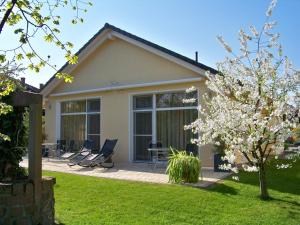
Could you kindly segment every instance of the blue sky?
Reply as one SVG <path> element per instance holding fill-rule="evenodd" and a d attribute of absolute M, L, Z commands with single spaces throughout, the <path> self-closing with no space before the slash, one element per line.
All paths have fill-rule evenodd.
<path fill-rule="evenodd" d="M 238 49 L 237 33 L 240 28 L 248 28 L 251 24 L 261 27 L 265 19 L 265 12 L 269 4 L 270 0 L 151 0 L 93 0 L 93 5 L 84 16 L 85 22 L 79 25 L 71 25 L 70 20 L 72 12 L 61 11 L 60 14 L 64 18 L 61 29 L 62 33 L 62 39 L 70 41 L 75 45 L 74 49 L 77 50 L 86 42 L 107 22 L 120 28 L 191 58 L 194 58 L 195 51 L 199 51 L 199 61 L 207 65 L 214 67 L 216 62 L 222 60 L 226 54 L 222 47 L 216 40 L 216 35 L 222 35 L 227 42 L 234 48 Z M 274 11 L 272 18 L 278 22 L 276 30 L 281 33 L 281 42 L 284 48 L 284 53 L 289 56 L 296 68 L 300 68 L 300 0 L 279 0 L 277 6 Z M 45 54 L 51 54 L 53 62 L 59 67 L 65 63 L 63 52 L 48 44 L 37 41 L 35 44 L 37 48 Z M 39 75 L 27 70 L 26 75 L 27 82 L 33 85 L 37 86 L 41 83 L 45 83 L 55 72 L 49 68 L 44 68 Z M 12 38 L 8 35 L 4 38 L 0 39 L 0 47 L 13 43 Z"/>

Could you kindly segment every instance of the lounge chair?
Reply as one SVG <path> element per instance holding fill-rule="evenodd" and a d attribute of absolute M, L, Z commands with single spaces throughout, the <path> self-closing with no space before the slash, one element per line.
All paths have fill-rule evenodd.
<path fill-rule="evenodd" d="M 57 140 L 56 151 L 56 156 L 59 157 L 65 153 L 66 144 L 66 140 Z"/>
<path fill-rule="evenodd" d="M 70 161 L 68 164 L 69 166 L 73 166 L 78 164 L 78 163 L 89 155 L 91 154 L 92 143 L 93 142 L 89 140 L 85 140 L 82 148 L 79 152 L 74 154 L 74 155 L 69 157 Z"/>
<path fill-rule="evenodd" d="M 107 139 L 106 139 L 104 144 L 98 154 L 91 154 L 86 157 L 77 164 L 84 167 L 89 167 L 100 166 L 106 168 L 110 168 L 114 167 L 114 163 L 112 160 L 112 155 L 114 154 L 114 150 L 118 140 L 116 139 L 111 140 Z"/>
<path fill-rule="evenodd" d="M 69 159 L 77 153 L 75 151 L 74 153 L 75 146 L 75 142 L 74 140 L 70 140 L 68 147 L 66 149 L 63 154 L 61 154 L 60 158 L 63 159 Z"/>

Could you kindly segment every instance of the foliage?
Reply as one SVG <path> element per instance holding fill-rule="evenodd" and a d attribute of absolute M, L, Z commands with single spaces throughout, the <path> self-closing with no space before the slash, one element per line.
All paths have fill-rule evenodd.
<path fill-rule="evenodd" d="M 13 110 L 12 106 L 11 106 L 4 101 L 2 99 L 8 96 L 16 89 L 18 82 L 17 83 L 15 79 L 12 78 L 19 72 L 23 70 L 13 62 L 8 62 L 1 66 L 0 64 L 0 116 L 5 115 L 9 113 Z M 2 139 L 6 141 L 6 140 L 10 140 L 9 136 L 0 132 L 0 140 Z"/>
<path fill-rule="evenodd" d="M 167 170 L 167 174 L 169 175 L 169 181 L 176 183 L 197 183 L 199 179 L 200 167 L 200 162 L 199 158 L 194 156 L 191 153 L 190 155 L 185 151 L 179 151 L 172 149 L 171 150 L 172 152 L 169 158 Z"/>
<path fill-rule="evenodd" d="M 219 73 L 215 75 L 208 73 L 207 87 L 213 93 L 212 97 L 205 95 L 204 99 L 206 108 L 199 109 L 200 117 L 185 129 L 191 129 L 196 133 L 202 133 L 193 141 L 200 145 L 214 143 L 216 137 L 220 137 L 226 146 L 224 160 L 228 160 L 229 164 L 224 165 L 224 169 L 230 169 L 236 173 L 240 170 L 234 164 L 239 155 L 246 157 L 247 163 L 242 165 L 242 169 L 246 171 L 259 172 L 259 176 L 261 188 L 261 198 L 266 199 L 269 197 L 267 189 L 265 165 L 272 154 L 277 154 L 283 147 L 284 143 L 290 132 L 295 126 L 295 111 L 292 105 L 298 88 L 297 83 L 299 79 L 299 74 L 293 68 L 287 56 L 283 56 L 282 46 L 278 42 L 279 34 L 273 32 L 272 30 L 277 22 L 268 22 L 277 1 L 273 0 L 270 5 L 266 13 L 267 17 L 266 22 L 258 32 L 254 26 L 250 26 L 250 32 L 248 33 L 241 29 L 239 32 L 240 54 L 235 54 L 230 46 L 224 41 L 222 37 L 218 37 L 219 40 L 230 55 L 224 61 L 217 64 Z M 234 179 L 239 179 L 235 175 Z M 215 142 L 217 145 L 221 143 Z"/>
<path fill-rule="evenodd" d="M 80 17 L 81 12 L 87 12 L 86 7 L 92 5 L 92 3 L 79 0 L 51 0 L 47 1 L 11 0 L 2 0 L 0 4 L 0 33 L 1 37 L 11 32 L 17 39 L 16 43 L 11 42 L 13 47 L 5 48 L 4 44 L 0 49 L 0 116 L 5 115 L 12 111 L 12 107 L 2 101 L 2 97 L 10 94 L 16 88 L 12 80 L 6 77 L 16 78 L 20 70 L 19 65 L 38 73 L 42 67 L 48 66 L 56 71 L 56 77 L 64 79 L 67 82 L 72 82 L 73 78 L 71 75 L 57 72 L 56 66 L 51 61 L 51 55 L 43 55 L 41 51 L 36 48 L 34 44 L 34 40 L 42 40 L 64 51 L 65 57 L 69 64 L 76 64 L 78 56 L 72 53 L 73 44 L 68 41 L 63 41 L 60 36 L 60 26 L 62 18 L 57 11 L 62 8 L 68 8 L 74 11 L 74 16 L 71 21 L 72 24 L 83 23 L 83 17 Z M 6 134 L 0 133 L 0 140 L 10 140 L 10 137 Z"/>
<path fill-rule="evenodd" d="M 269 176 L 272 181 L 269 186 L 273 200 L 261 202 L 256 196 L 259 189 L 259 185 L 255 174 L 241 171 L 239 182 L 229 179 L 208 189 L 194 188 L 189 186 L 153 184 L 141 182 L 135 182 L 69 174 L 65 173 L 49 172 L 44 171 L 43 175 L 56 177 L 55 194 L 55 214 L 58 221 L 62 224 L 77 224 L 120 224 L 124 225 L 131 224 L 146 225 L 150 224 L 163 225 L 167 224 L 182 225 L 186 224 L 243 225 L 299 225 L 300 217 L 300 160 L 294 167 L 286 170 L 279 170 L 275 168 L 276 162 L 268 166 Z"/>
<path fill-rule="evenodd" d="M 26 132 L 26 128 L 24 122 L 24 118 L 26 110 L 24 107 L 13 107 L 13 111 L 0 116 L 0 133 L 4 133 L 11 138 L 9 139 L 0 139 L 0 180 L 8 179 L 17 178 L 24 175 L 24 171 L 20 168 L 19 164 L 25 151 L 25 146 L 27 146 Z M 12 104 L 12 91 L 10 95 L 6 96 L 1 99 L 5 104 L 10 105 Z M 16 87 L 16 91 L 23 90 L 21 86 Z"/>
<path fill-rule="evenodd" d="M 225 155 L 225 151 L 226 147 L 224 140 L 223 142 L 222 139 L 219 137 L 217 137 L 214 142 L 217 143 L 215 142 L 219 143 L 214 145 L 214 150 L 215 154 L 219 154 L 223 156 Z"/>
<path fill-rule="evenodd" d="M 68 41 L 63 41 L 60 36 L 61 31 L 60 28 L 62 18 L 57 11 L 61 8 L 68 8 L 74 12 L 74 16 L 71 20 L 72 24 L 82 23 L 83 19 L 79 14 L 87 12 L 86 7 L 91 6 L 93 3 L 77 0 L 59 0 L 39 1 L 17 0 L 2 0 L 0 6 L 0 35 L 3 35 L 6 26 L 10 26 L 13 29 L 9 29 L 8 32 L 12 31 L 15 36 L 17 37 L 18 41 L 13 48 L 5 49 L 0 49 L 0 63 L 3 63 L 13 59 L 18 61 L 31 70 L 38 73 L 41 69 L 47 65 L 57 71 L 56 66 L 50 62 L 51 56 L 49 55 L 42 55 L 34 46 L 33 40 L 37 39 L 41 39 L 50 44 L 64 51 L 66 60 L 71 64 L 76 64 L 78 57 L 72 53 L 73 44 Z M 71 82 L 72 78 L 69 74 L 61 73 L 57 73 L 57 77 L 64 78 L 66 82 Z"/>

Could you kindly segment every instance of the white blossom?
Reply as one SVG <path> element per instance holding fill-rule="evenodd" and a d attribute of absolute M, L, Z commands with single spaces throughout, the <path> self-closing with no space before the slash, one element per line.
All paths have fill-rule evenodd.
<path fill-rule="evenodd" d="M 286 169 L 291 167 L 291 164 L 279 164 L 281 165 L 276 165 L 276 168 L 279 169 Z"/>
<path fill-rule="evenodd" d="M 272 14 L 272 12 L 277 3 L 277 0 L 272 0 L 272 1 L 269 6 L 266 12 L 266 14 L 269 18 Z"/>
<path fill-rule="evenodd" d="M 197 90 L 196 87 L 193 86 L 191 87 L 187 89 L 186 88 L 186 93 L 190 93 L 196 91 Z"/>
<path fill-rule="evenodd" d="M 250 30 L 255 37 L 258 37 L 259 35 L 259 34 L 255 27 L 251 25 L 250 28 Z"/>
<path fill-rule="evenodd" d="M 232 176 L 232 179 L 238 181 L 239 181 L 239 177 L 237 176 Z"/>
<path fill-rule="evenodd" d="M 251 172 L 258 172 L 259 170 L 257 166 L 253 166 L 243 165 L 243 167 L 244 171 Z"/>
<path fill-rule="evenodd" d="M 231 53 L 232 52 L 232 48 L 224 41 L 223 37 L 219 36 L 217 36 L 217 38 L 219 41 L 228 52 Z"/>
<path fill-rule="evenodd" d="M 197 99 L 195 98 L 192 98 L 188 99 L 183 99 L 183 103 L 195 103 Z"/>

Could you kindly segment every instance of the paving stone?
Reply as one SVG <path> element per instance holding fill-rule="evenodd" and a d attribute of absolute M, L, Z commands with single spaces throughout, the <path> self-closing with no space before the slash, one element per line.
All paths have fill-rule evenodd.
<path fill-rule="evenodd" d="M 165 174 L 166 168 L 161 165 L 157 166 L 157 168 L 153 168 L 153 165 L 146 163 L 116 163 L 114 168 L 109 169 L 103 168 L 85 168 L 78 166 L 69 167 L 67 164 L 67 161 L 51 159 L 43 159 L 42 164 L 42 169 L 52 171 L 69 173 L 90 176 L 106 178 L 115 179 L 137 181 L 155 183 L 159 183 L 168 184 L 168 176 L 169 175 Z M 191 186 L 202 187 L 207 187 L 223 179 L 229 175 L 229 173 L 219 172 L 214 172 L 213 169 L 202 169 L 202 174 L 203 180 L 200 176 L 198 184 L 194 184 Z M 28 159 L 23 159 L 20 166 L 24 166 L 28 165 Z"/>

